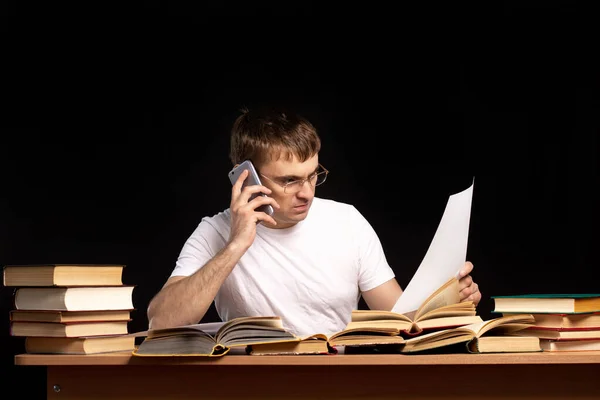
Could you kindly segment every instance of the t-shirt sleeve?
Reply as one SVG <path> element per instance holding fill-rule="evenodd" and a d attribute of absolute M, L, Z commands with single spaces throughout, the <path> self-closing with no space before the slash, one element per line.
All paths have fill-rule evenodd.
<path fill-rule="evenodd" d="M 386 282 L 395 277 L 395 273 L 388 263 L 381 243 L 378 236 L 375 231 L 366 219 L 360 214 L 361 219 L 357 245 L 358 249 L 359 265 L 359 289 L 362 291 L 368 291 Z"/>
<path fill-rule="evenodd" d="M 177 259 L 175 267 L 170 276 L 189 276 L 193 274 L 201 268 L 216 255 L 220 248 L 224 246 L 224 241 L 214 228 L 211 224 L 203 220 L 197 227 L 184 244 Z"/>

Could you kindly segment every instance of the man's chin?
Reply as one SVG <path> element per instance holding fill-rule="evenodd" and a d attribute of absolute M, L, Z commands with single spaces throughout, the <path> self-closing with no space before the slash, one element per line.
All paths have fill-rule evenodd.
<path fill-rule="evenodd" d="M 308 213 L 306 212 L 302 213 L 289 214 L 287 215 L 283 222 L 296 223 L 303 221 L 307 217 Z"/>
<path fill-rule="evenodd" d="M 276 226 L 279 228 L 289 227 L 294 225 L 302 221 L 307 218 L 308 213 L 308 209 L 307 211 L 300 213 L 289 213 L 282 217 L 277 218 L 278 225 Z"/>

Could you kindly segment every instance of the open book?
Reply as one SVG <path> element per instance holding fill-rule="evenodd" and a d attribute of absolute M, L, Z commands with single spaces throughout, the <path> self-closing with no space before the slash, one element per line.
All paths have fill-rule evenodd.
<path fill-rule="evenodd" d="M 531 314 L 516 314 L 492 319 L 473 324 L 432 332 L 405 340 L 401 353 L 410 353 L 441 348 L 465 342 L 466 350 L 473 353 L 492 352 L 524 352 L 541 351 L 539 338 L 525 338 L 512 336 L 514 333 L 532 326 L 535 320 Z"/>
<path fill-rule="evenodd" d="M 476 305 L 470 301 L 460 302 L 459 284 L 457 278 L 453 277 L 431 294 L 420 306 L 415 312 L 407 313 L 397 313 L 392 311 L 374 310 L 353 310 L 351 320 L 345 330 L 358 330 L 367 331 L 378 330 L 382 328 L 397 330 L 402 336 L 409 337 L 420 335 L 425 331 L 438 330 L 481 322 L 481 317 L 476 314 Z"/>
<path fill-rule="evenodd" d="M 298 341 L 298 337 L 284 328 L 280 316 L 265 316 L 263 317 L 243 317 L 220 323 L 197 324 L 161 329 L 151 329 L 147 331 L 131 334 L 135 336 L 145 336 L 144 340 L 133 352 L 133 356 L 202 356 L 213 357 L 226 355 L 233 347 L 244 347 L 254 344 L 273 342 Z"/>
<path fill-rule="evenodd" d="M 396 328 L 372 328 L 368 329 L 356 328 L 343 330 L 329 335 L 321 333 L 314 334 L 303 337 L 299 337 L 294 341 L 271 343 L 263 343 L 247 346 L 246 353 L 253 355 L 267 355 L 334 354 L 338 352 L 337 347 L 342 346 L 367 346 L 399 344 L 403 344 L 405 340 Z"/>
<path fill-rule="evenodd" d="M 473 302 L 460 302 L 459 286 L 457 278 L 451 278 L 427 298 L 423 304 L 413 313 L 402 314 L 389 311 L 375 310 L 353 310 L 351 320 L 343 330 L 329 335 L 318 333 L 285 343 L 265 343 L 252 346 L 247 351 L 251 354 L 328 354 L 337 352 L 336 347 L 343 346 L 368 346 L 393 344 L 397 345 L 405 343 L 406 338 L 415 337 L 431 331 L 447 329 L 460 326 L 482 322 L 481 316 L 476 315 L 476 308 Z"/>

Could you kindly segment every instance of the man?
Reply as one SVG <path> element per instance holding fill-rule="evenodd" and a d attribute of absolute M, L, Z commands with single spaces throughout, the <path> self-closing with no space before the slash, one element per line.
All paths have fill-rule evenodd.
<path fill-rule="evenodd" d="M 362 296 L 370 309 L 390 310 L 403 292 L 388 264 L 378 237 L 372 227 L 354 206 L 315 196 L 315 188 L 326 180 L 329 171 L 318 162 L 321 142 L 316 130 L 310 122 L 300 116 L 278 111 L 255 113 L 244 109 L 233 125 L 230 146 L 230 158 L 235 167 L 247 159 L 252 161 L 263 184 L 241 187 L 249 172 L 245 170 L 232 186 L 230 207 L 214 216 L 204 218 L 183 246 L 175 267 L 164 286 L 151 301 L 148 308 L 148 319 L 152 329 L 197 323 L 205 314 L 214 300 L 218 314 L 224 321 L 243 316 L 277 315 L 282 317 L 285 327 L 298 335 L 338 332 L 344 328 Z M 481 294 L 470 276 L 473 265 L 468 261 L 461 272 L 460 287 L 461 300 L 481 301 Z M 256 209 L 264 205 L 271 205 L 275 211 L 272 216 Z M 250 200 L 251 195 L 265 193 Z"/>

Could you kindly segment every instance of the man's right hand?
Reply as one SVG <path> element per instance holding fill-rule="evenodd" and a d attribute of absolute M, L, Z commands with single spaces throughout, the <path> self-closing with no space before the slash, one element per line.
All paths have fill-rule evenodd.
<path fill-rule="evenodd" d="M 250 247 L 254 240 L 256 235 L 256 225 L 262 221 L 272 225 L 277 224 L 274 218 L 263 212 L 255 210 L 260 206 L 268 204 L 272 205 L 277 210 L 279 207 L 278 203 L 272 198 L 268 196 L 256 196 L 252 201 L 248 201 L 253 194 L 262 193 L 269 195 L 272 191 L 268 188 L 261 185 L 252 185 L 241 188 L 249 173 L 246 169 L 240 175 L 238 179 L 232 187 L 230 208 L 231 216 L 231 229 L 228 243 L 246 250 Z"/>

